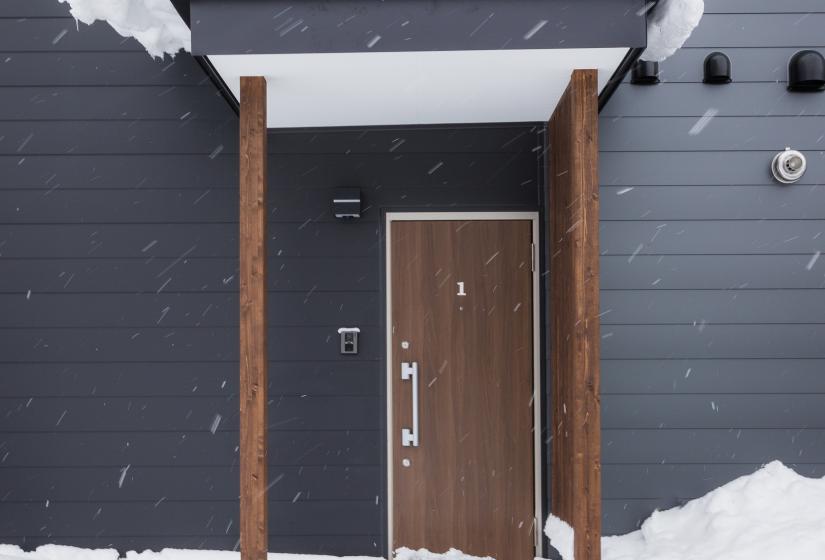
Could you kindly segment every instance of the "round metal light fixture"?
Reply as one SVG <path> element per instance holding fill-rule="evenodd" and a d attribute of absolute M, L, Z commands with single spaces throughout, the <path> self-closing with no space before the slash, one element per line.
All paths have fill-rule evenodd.
<path fill-rule="evenodd" d="M 811 50 L 803 50 L 794 54 L 789 61 L 788 70 L 788 89 L 794 91 L 821 91 L 825 90 L 825 57 L 817 51 Z"/>
<path fill-rule="evenodd" d="M 707 84 L 726 84 L 731 82 L 731 63 L 729 58 L 723 52 L 711 52 L 705 59 L 704 64 L 704 75 L 703 82 Z"/>
<path fill-rule="evenodd" d="M 657 61 L 637 60 L 633 67 L 631 74 L 631 83 L 638 85 L 654 85 L 660 82 L 658 75 L 659 73 L 659 66 Z"/>
<path fill-rule="evenodd" d="M 796 182 L 802 177 L 805 172 L 807 164 L 804 154 L 787 146 L 784 151 L 777 153 L 774 157 L 771 164 L 771 170 L 773 175 L 776 180 L 784 184 L 788 184 Z"/>

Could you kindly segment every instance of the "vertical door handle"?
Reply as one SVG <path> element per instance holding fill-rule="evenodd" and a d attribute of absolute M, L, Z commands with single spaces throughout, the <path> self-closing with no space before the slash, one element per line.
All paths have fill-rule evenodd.
<path fill-rule="evenodd" d="M 401 380 L 410 380 L 412 383 L 412 428 L 402 428 L 402 446 L 406 447 L 411 446 L 419 446 L 419 430 L 418 375 L 418 366 L 417 362 L 402 362 L 401 367 Z"/>

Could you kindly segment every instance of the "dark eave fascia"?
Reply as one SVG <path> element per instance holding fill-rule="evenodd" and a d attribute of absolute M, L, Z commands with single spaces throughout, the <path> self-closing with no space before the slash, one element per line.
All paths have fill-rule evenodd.
<path fill-rule="evenodd" d="M 239 101 L 214 67 L 207 56 L 198 55 L 194 55 L 195 59 L 219 91 L 222 97 L 225 99 L 236 115 L 239 115 Z"/>
<path fill-rule="evenodd" d="M 294 54 L 544 49 L 627 48 L 644 45 L 645 34 L 644 0 L 439 0 L 330 0 L 315 2 L 296 2 L 289 0 L 191 0 L 192 53 L 197 55 Z"/>
<path fill-rule="evenodd" d="M 622 82 L 645 50 L 647 41 L 645 36 L 645 46 L 631 48 L 599 94 L 598 107 L 600 113 Z M 659 0 L 652 0 L 650 3 L 645 5 L 644 20 L 645 18 L 645 29 L 647 26 L 649 17 L 659 3 Z"/>
<path fill-rule="evenodd" d="M 629 49 L 627 53 L 614 73 L 608 80 L 604 87 L 599 94 L 598 103 L 599 113 L 603 109 L 623 80 L 644 51 L 646 47 L 638 47 Z"/>

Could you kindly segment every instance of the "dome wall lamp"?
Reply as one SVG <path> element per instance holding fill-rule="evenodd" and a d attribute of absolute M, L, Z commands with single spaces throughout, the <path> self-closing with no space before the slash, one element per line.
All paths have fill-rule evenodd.
<path fill-rule="evenodd" d="M 659 67 L 658 62 L 652 61 L 638 60 L 633 67 L 631 75 L 631 83 L 639 85 L 651 85 L 658 84 L 660 81 L 658 76 L 659 72 Z"/>
<path fill-rule="evenodd" d="M 825 57 L 817 51 L 811 50 L 801 50 L 790 57 L 788 68 L 788 89 L 792 91 L 821 91 L 825 90 Z"/>
<path fill-rule="evenodd" d="M 731 62 L 727 55 L 717 51 L 709 54 L 704 61 L 704 75 L 703 82 L 707 84 L 726 84 L 731 82 Z"/>

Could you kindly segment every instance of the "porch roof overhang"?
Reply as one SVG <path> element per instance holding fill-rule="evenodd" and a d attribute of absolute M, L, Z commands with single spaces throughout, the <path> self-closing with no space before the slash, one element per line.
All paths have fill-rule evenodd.
<path fill-rule="evenodd" d="M 192 53 L 206 58 L 233 98 L 238 99 L 241 75 L 267 77 L 268 127 L 272 128 L 545 121 L 550 117 L 575 68 L 597 68 L 600 91 L 624 64 L 629 52 L 646 45 L 645 0 L 392 0 L 334 0 L 323 2 L 272 0 L 191 0 Z"/>

